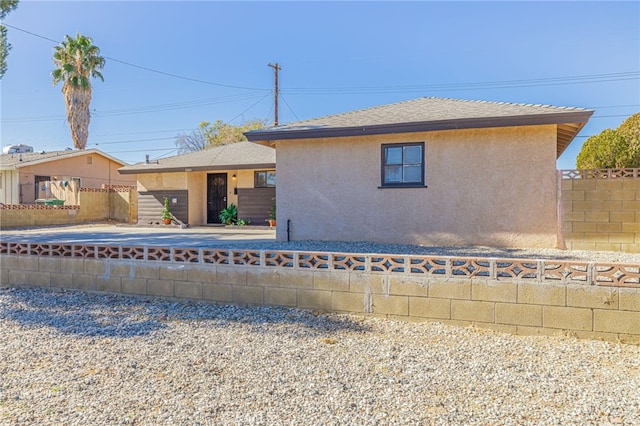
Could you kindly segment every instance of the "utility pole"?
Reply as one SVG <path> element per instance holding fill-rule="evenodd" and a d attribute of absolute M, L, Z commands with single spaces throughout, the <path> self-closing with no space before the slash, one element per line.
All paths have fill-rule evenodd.
<path fill-rule="evenodd" d="M 274 126 L 278 126 L 278 97 L 279 93 L 278 78 L 278 71 L 282 69 L 281 68 L 277 62 L 274 64 L 269 63 L 268 66 L 273 68 L 274 69 L 275 79 L 274 102 Z"/>

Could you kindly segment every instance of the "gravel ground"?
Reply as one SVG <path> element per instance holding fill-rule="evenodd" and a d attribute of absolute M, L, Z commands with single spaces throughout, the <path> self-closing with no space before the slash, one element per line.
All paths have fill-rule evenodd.
<path fill-rule="evenodd" d="M 248 308 L 172 302 L 70 291 L 0 288 L 0 425 L 116 425 L 125 424 L 148 425 L 375 425 L 379 424 L 464 425 L 559 425 L 640 424 L 640 347 L 594 341 L 579 341 L 569 337 L 521 337 L 483 330 L 430 323 L 416 324 L 343 315 L 317 315 L 305 311 L 265 307 Z"/>

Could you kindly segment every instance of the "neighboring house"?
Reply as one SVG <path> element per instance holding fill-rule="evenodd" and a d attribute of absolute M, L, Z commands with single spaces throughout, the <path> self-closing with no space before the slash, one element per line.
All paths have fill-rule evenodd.
<path fill-rule="evenodd" d="M 200 225 L 220 223 L 219 215 L 222 210 L 232 204 L 237 205 L 239 218 L 246 219 L 257 225 L 265 225 L 275 194 L 275 174 L 276 160 L 275 149 L 246 142 L 239 142 L 195 152 L 123 167 L 119 170 L 121 174 L 136 174 L 138 194 L 138 224 L 156 224 L 160 221 L 164 196 L 170 199 L 171 213 L 182 222 L 192 225 Z"/>
<path fill-rule="evenodd" d="M 0 202 L 7 204 L 31 204 L 40 198 L 47 198 L 48 193 L 45 184 L 50 181 L 75 182 L 77 187 L 88 188 L 100 188 L 104 185 L 135 185 L 135 176 L 122 176 L 116 171 L 126 163 L 96 149 L 84 150 L 45 151 L 35 152 L 9 153 L 0 155 Z"/>
<path fill-rule="evenodd" d="M 592 110 L 536 105 L 446 99 L 429 97 L 288 124 L 244 133 L 250 141 L 275 147 L 278 155 L 277 224 L 277 240 L 284 240 L 288 233 L 292 240 L 338 240 L 439 245 L 485 245 L 509 247 L 556 247 L 558 229 L 556 160 L 592 115 Z"/>

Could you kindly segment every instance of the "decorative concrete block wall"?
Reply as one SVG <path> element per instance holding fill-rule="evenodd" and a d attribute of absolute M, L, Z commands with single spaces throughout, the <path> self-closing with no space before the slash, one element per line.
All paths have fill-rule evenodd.
<path fill-rule="evenodd" d="M 516 334 L 562 334 L 585 338 L 640 343 L 640 265 L 511 259 L 492 259 L 363 254 L 173 248 L 14 243 L 0 242 L 0 277 L 2 286 L 31 286 L 61 288 L 220 303 L 285 306 L 297 308 L 368 315 L 407 320 L 430 320 L 459 325 L 474 325 Z"/>
<path fill-rule="evenodd" d="M 598 250 L 632 252 L 636 253 L 640 252 L 640 181 L 638 169 L 605 169 L 580 171 L 570 170 L 560 172 L 561 178 L 560 208 L 562 221 L 562 230 L 567 248 L 577 250 Z"/>

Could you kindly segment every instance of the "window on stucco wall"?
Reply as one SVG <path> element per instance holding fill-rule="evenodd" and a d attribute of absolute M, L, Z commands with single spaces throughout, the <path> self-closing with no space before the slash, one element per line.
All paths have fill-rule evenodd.
<path fill-rule="evenodd" d="M 412 143 L 383 144 L 381 152 L 382 157 L 381 162 L 381 187 L 421 187 L 425 185 L 424 160 L 424 142 Z"/>
<path fill-rule="evenodd" d="M 269 171 L 255 171 L 254 186 L 255 188 L 259 188 L 276 187 L 276 173 L 274 169 Z"/>

